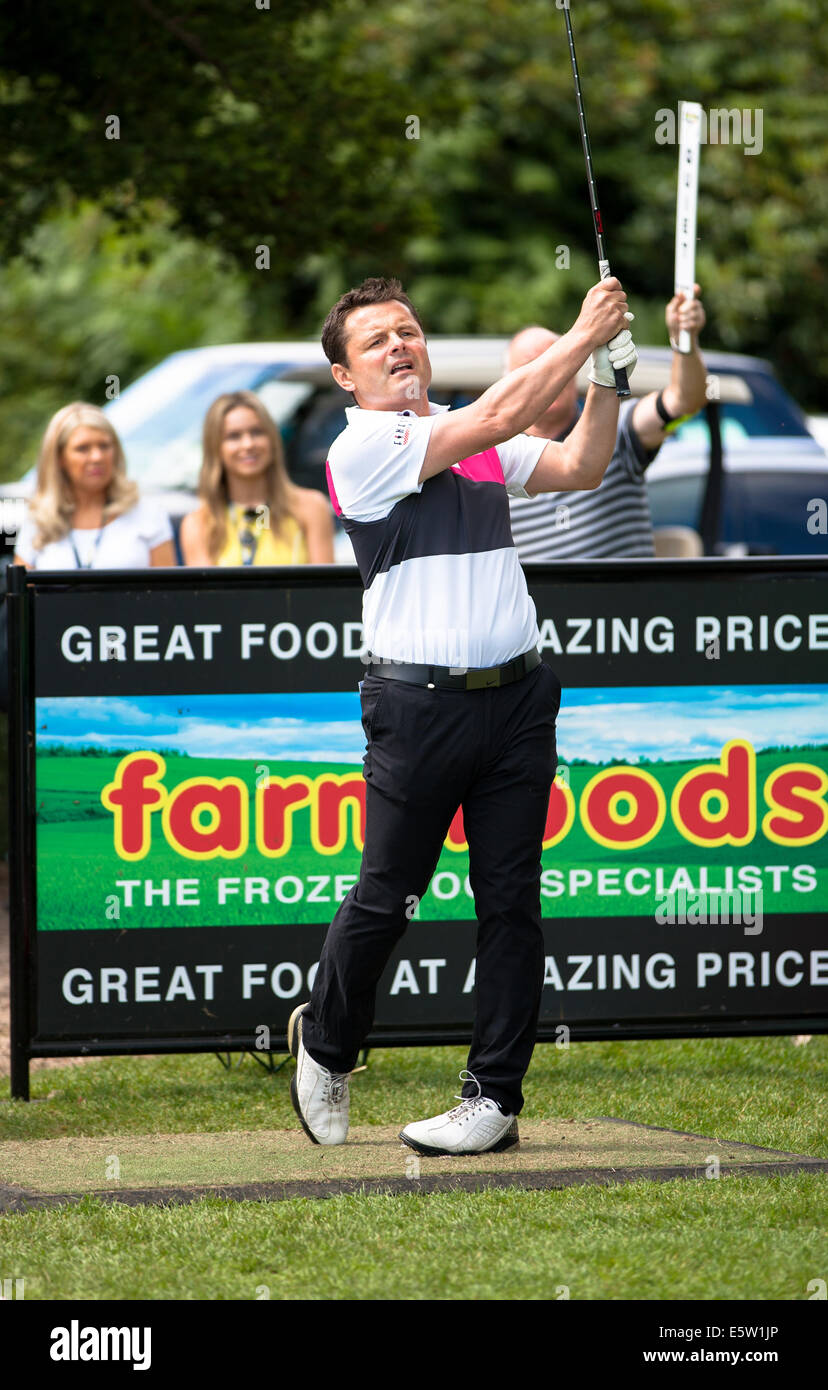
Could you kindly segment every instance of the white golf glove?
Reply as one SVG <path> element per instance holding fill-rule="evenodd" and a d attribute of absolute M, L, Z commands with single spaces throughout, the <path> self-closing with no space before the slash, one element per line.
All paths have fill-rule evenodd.
<path fill-rule="evenodd" d="M 628 377 L 631 375 L 637 361 L 637 352 L 629 329 L 624 329 L 610 341 L 608 345 L 599 347 L 591 355 L 588 374 L 589 380 L 604 387 L 615 388 L 614 369 L 626 368 Z M 635 316 L 628 311 L 625 316 L 631 322 Z"/>

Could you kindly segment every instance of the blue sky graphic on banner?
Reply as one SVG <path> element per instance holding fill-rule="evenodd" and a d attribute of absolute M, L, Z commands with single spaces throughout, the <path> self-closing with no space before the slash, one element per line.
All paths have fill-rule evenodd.
<path fill-rule="evenodd" d="M 37 700 L 38 744 L 97 745 L 133 749 L 162 746 L 194 757 L 261 758 L 360 763 L 364 747 L 358 693 L 352 692 L 65 698 Z M 740 736 L 755 747 L 828 745 L 828 685 L 809 686 L 757 685 L 728 688 L 719 686 L 592 688 L 565 690 L 558 722 L 558 759 L 580 758 L 598 762 L 717 757 L 728 739 Z"/>

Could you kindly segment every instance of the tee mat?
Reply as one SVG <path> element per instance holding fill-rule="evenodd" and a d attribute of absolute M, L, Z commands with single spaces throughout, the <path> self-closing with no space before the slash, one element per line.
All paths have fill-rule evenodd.
<path fill-rule="evenodd" d="M 354 1126 L 345 1145 L 333 1147 L 312 1146 L 300 1131 L 289 1130 L 158 1135 L 128 1135 L 0 1143 L 0 1213 L 76 1203 L 86 1196 L 129 1205 L 161 1205 L 191 1202 L 204 1196 L 263 1201 L 351 1194 L 400 1194 L 501 1189 L 548 1190 L 580 1185 L 828 1171 L 828 1160 L 606 1117 L 584 1120 L 566 1119 L 520 1123 L 521 1145 L 501 1154 L 424 1158 L 400 1142 L 397 1127 Z"/>

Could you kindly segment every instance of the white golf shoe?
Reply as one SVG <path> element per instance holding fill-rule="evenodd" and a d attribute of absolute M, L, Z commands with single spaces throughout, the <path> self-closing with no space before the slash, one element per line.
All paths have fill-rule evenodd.
<path fill-rule="evenodd" d="M 400 1140 L 422 1155 L 449 1155 L 491 1152 L 501 1152 L 519 1143 L 517 1116 L 504 1114 L 495 1101 L 482 1097 L 478 1083 L 478 1096 L 462 1099 L 460 1105 L 447 1112 L 427 1120 L 407 1125 L 400 1133 Z"/>
<path fill-rule="evenodd" d="M 320 1145 L 336 1145 L 346 1142 L 349 1125 L 349 1073 L 340 1074 L 331 1072 L 315 1062 L 302 1044 L 302 1015 L 308 1004 L 303 1004 L 293 1011 L 288 1024 L 288 1046 L 298 1065 L 290 1085 L 292 1103 L 304 1130 L 313 1143 Z"/>

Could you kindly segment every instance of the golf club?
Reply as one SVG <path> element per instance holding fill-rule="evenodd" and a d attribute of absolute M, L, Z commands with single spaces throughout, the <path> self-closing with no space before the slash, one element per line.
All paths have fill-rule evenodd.
<path fill-rule="evenodd" d="M 564 9 L 577 104 L 581 138 L 586 165 L 589 190 L 598 255 L 599 273 L 602 280 L 610 277 L 611 273 L 609 263 L 604 254 L 602 220 L 597 198 L 590 146 L 585 117 L 570 14 L 569 0 L 565 0 Z M 623 398 L 631 395 L 626 369 L 614 369 L 617 396 Z"/>

